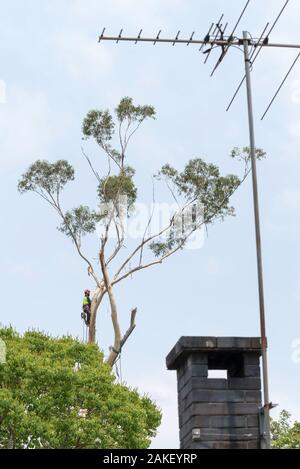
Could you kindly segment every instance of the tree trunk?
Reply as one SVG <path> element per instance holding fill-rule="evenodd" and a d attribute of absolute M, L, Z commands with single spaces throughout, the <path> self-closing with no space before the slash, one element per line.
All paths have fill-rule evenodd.
<path fill-rule="evenodd" d="M 95 343 L 96 341 L 96 326 L 97 312 L 101 303 L 103 298 L 106 291 L 105 287 L 97 287 L 95 291 L 92 299 L 91 308 L 91 312 L 89 329 L 89 333 L 88 342 L 91 343 Z"/>
<path fill-rule="evenodd" d="M 119 323 L 118 318 L 118 314 L 117 307 L 113 290 L 104 257 L 104 253 L 102 248 L 99 256 L 103 277 L 108 295 L 110 304 L 111 312 L 111 316 L 114 332 L 114 343 L 113 347 L 111 347 L 109 356 L 106 361 L 110 366 L 114 366 L 113 365 L 120 352 L 121 346 L 121 341 L 122 337 Z"/>
<path fill-rule="evenodd" d="M 111 316 L 113 325 L 114 333 L 114 346 L 110 348 L 110 353 L 106 361 L 110 366 L 114 365 L 115 361 L 120 353 L 121 349 L 121 338 L 122 340 L 121 332 L 118 320 L 118 317 L 116 304 L 113 292 L 111 285 L 110 286 L 108 290 L 108 293 L 110 301 L 111 311 Z"/>

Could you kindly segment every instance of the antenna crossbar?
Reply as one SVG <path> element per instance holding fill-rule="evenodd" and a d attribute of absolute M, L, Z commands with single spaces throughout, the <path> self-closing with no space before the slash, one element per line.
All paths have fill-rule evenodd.
<path fill-rule="evenodd" d="M 240 46 L 244 43 L 242 38 L 237 38 L 232 41 L 228 42 L 231 36 L 226 36 L 222 39 L 209 39 L 205 41 L 204 39 L 191 39 L 191 37 L 183 38 L 163 38 L 155 36 L 156 37 L 149 37 L 119 36 L 108 36 L 100 35 L 98 42 L 105 41 L 130 42 L 168 43 L 173 44 L 173 43 L 186 44 L 204 45 L 221 46 Z M 248 39 L 249 46 L 259 47 L 274 48 L 285 48 L 300 49 L 300 44 L 282 43 L 273 43 L 262 40 Z"/>
<path fill-rule="evenodd" d="M 222 46 L 229 44 L 226 36 L 223 40 L 219 39 L 210 39 L 206 41 L 203 39 L 191 39 L 191 37 L 185 38 L 163 38 L 155 36 L 156 37 L 149 37 L 117 36 L 107 36 L 101 35 L 98 42 L 105 41 L 131 42 L 136 42 L 163 43 L 169 43 L 173 44 L 174 43 L 203 45 L 207 44 L 216 45 L 224 45 Z M 240 45 L 239 40 L 236 40 L 231 44 Z"/>

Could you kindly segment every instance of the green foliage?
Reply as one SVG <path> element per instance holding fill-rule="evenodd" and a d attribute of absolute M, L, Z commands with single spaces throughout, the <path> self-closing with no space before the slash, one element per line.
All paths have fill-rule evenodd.
<path fill-rule="evenodd" d="M 242 148 L 234 147 L 231 153 L 231 157 L 236 159 L 239 161 L 245 161 L 249 162 L 251 158 L 250 151 L 250 147 L 244 147 Z M 260 160 L 266 157 L 266 153 L 264 150 L 260 148 L 256 148 L 255 150 L 256 160 Z"/>
<path fill-rule="evenodd" d="M 155 110 L 153 106 L 146 105 L 142 106 L 134 106 L 132 98 L 125 97 L 121 99 L 121 100 L 115 111 L 119 122 L 124 122 L 122 121 L 128 120 L 131 122 L 137 122 L 141 123 L 147 118 L 151 118 L 155 119 Z"/>
<path fill-rule="evenodd" d="M 78 207 L 66 212 L 64 216 L 64 220 L 58 229 L 60 231 L 68 236 L 71 236 L 71 232 L 78 242 L 81 240 L 82 236 L 95 231 L 96 227 L 96 222 L 100 219 L 96 212 L 90 210 L 88 206 L 81 206 Z"/>
<path fill-rule="evenodd" d="M 233 175 L 221 176 L 219 168 L 215 164 L 207 163 L 203 159 L 198 158 L 189 161 L 182 172 L 180 172 L 168 164 L 164 165 L 157 175 L 158 180 L 165 179 L 168 185 L 173 187 L 173 194 L 176 194 L 176 198 L 183 198 L 183 208 L 178 211 L 166 240 L 159 240 L 151 243 L 150 248 L 154 254 L 158 257 L 166 254 L 175 248 L 182 248 L 192 232 L 200 228 L 203 224 L 208 225 L 219 219 L 223 220 L 227 215 L 234 215 L 234 209 L 229 203 L 230 197 L 240 185 L 241 181 L 237 176 Z M 180 229 L 175 225 L 182 216 L 186 218 L 188 209 L 192 209 L 193 205 L 201 208 L 201 219 L 194 218 L 188 222 L 182 224 Z"/>
<path fill-rule="evenodd" d="M 7 344 L 7 362 L 0 365 L 0 448 L 147 448 L 161 421 L 161 413 L 148 396 L 140 396 L 136 391 L 116 383 L 110 367 L 103 363 L 103 355 L 95 344 L 84 344 L 69 337 L 55 339 L 39 332 L 29 331 L 22 337 L 11 329 L 0 329 L 0 336 Z M 76 372 L 75 363 L 80 363 L 80 369 Z M 83 409 L 86 417 L 79 416 Z"/>
<path fill-rule="evenodd" d="M 153 253 L 156 257 L 160 257 L 163 256 L 172 249 L 172 243 L 159 241 L 158 242 L 154 242 L 154 241 L 150 243 L 149 247 Z"/>
<path fill-rule="evenodd" d="M 175 248 L 177 247 L 181 249 L 183 249 L 186 240 L 185 240 L 184 236 L 174 236 L 174 230 L 171 230 L 169 236 L 168 234 L 167 239 L 165 242 L 159 241 L 150 243 L 149 247 L 155 256 L 158 257 L 165 256 Z"/>
<path fill-rule="evenodd" d="M 121 161 L 121 155 L 117 150 L 113 149 L 110 143 L 115 131 L 115 124 L 112 116 L 108 110 L 103 111 L 97 110 L 92 110 L 88 112 L 88 113 L 83 122 L 82 128 L 82 132 L 85 139 L 93 138 L 96 142 L 109 156 L 113 158 L 115 162 L 120 163 Z"/>
<path fill-rule="evenodd" d="M 133 205 L 136 200 L 137 194 L 137 189 L 134 183 L 133 178 L 135 172 L 132 168 L 127 166 L 122 169 L 118 175 L 109 176 L 105 178 L 101 179 L 100 183 L 98 187 L 98 193 L 101 203 L 107 203 L 112 202 L 115 207 L 119 203 L 120 197 L 125 196 L 127 199 L 127 204 L 128 208 Z"/>
<path fill-rule="evenodd" d="M 291 423 L 291 414 L 285 410 L 282 410 L 278 420 L 271 420 L 271 430 L 272 444 L 272 448 L 277 449 L 300 449 L 300 422 Z"/>
<path fill-rule="evenodd" d="M 146 105 L 142 106 L 135 106 L 132 99 L 128 97 L 123 97 L 115 110 L 116 122 L 108 110 L 103 111 L 97 110 L 89 111 L 83 122 L 82 129 L 84 139 L 93 138 L 96 142 L 104 151 L 107 155 L 118 167 L 118 174 L 112 174 L 110 170 L 108 176 L 100 179 L 98 190 L 99 199 L 102 204 L 111 205 L 115 209 L 119 207 L 120 198 L 126 197 L 127 201 L 127 214 L 137 198 L 137 189 L 133 181 L 134 171 L 131 167 L 125 165 L 125 153 L 130 139 L 145 119 L 150 118 L 155 118 L 155 110 L 153 106 Z M 116 150 L 111 143 L 116 131 L 118 127 L 118 135 L 120 146 L 120 151 Z"/>
<path fill-rule="evenodd" d="M 85 138 L 92 137 L 96 140 L 98 144 L 103 145 L 110 141 L 114 133 L 115 124 L 111 115 L 108 110 L 102 111 L 96 110 L 92 110 L 88 112 L 88 113 L 83 122 L 82 131 Z"/>
<path fill-rule="evenodd" d="M 148 105 L 140 106 L 134 106 L 132 98 L 126 97 L 122 98 L 115 111 L 117 122 L 114 122 L 113 117 L 108 110 L 103 111 L 97 110 L 89 111 L 83 122 L 82 128 L 82 132 L 85 139 L 93 138 L 96 142 L 114 162 L 118 165 L 120 169 L 124 168 L 125 151 L 131 137 L 146 118 L 155 118 L 155 112 L 154 107 Z M 118 151 L 110 144 L 115 133 L 116 126 L 118 129 L 118 134 L 122 151 Z M 123 123 L 126 130 L 122 131 Z"/>
<path fill-rule="evenodd" d="M 179 248 L 183 248 L 188 239 L 191 234 L 202 226 L 212 224 L 219 219 L 223 221 L 226 216 L 233 216 L 235 213 L 234 207 L 230 203 L 230 198 L 238 188 L 249 172 L 250 156 L 250 150 L 248 146 L 241 149 L 235 147 L 231 153 L 231 157 L 244 162 L 244 175 L 242 179 L 235 175 L 231 174 L 224 176 L 221 175 L 218 166 L 206 162 L 200 158 L 193 159 L 188 162 L 181 173 L 169 164 L 164 165 L 155 177 L 159 180 L 164 179 L 171 190 L 176 200 L 183 199 L 182 205 L 173 219 L 171 228 L 165 239 L 159 239 L 151 243 L 149 247 L 156 257 L 165 256 L 173 250 Z M 266 155 L 262 149 L 256 148 L 256 157 L 259 161 Z M 187 218 L 188 210 L 198 206 L 197 213 L 193 216 L 189 215 Z M 189 221 L 179 224 L 178 220 L 189 218 Z"/>
<path fill-rule="evenodd" d="M 55 198 L 68 182 L 74 180 L 74 168 L 65 160 L 59 160 L 54 163 L 50 163 L 45 160 L 38 160 L 30 166 L 26 173 L 23 174 L 18 184 L 18 189 L 21 194 L 29 191 L 33 191 L 45 196 L 49 196 Z"/>
<path fill-rule="evenodd" d="M 232 207 L 229 207 L 229 198 L 232 193 L 240 184 L 240 179 L 233 175 L 221 176 L 219 168 L 215 164 L 207 163 L 203 159 L 198 158 L 189 161 L 182 172 L 180 172 L 168 165 L 163 166 L 158 175 L 161 179 L 162 175 L 168 180 L 173 183 L 175 189 L 179 195 L 183 195 L 186 201 L 197 200 L 204 206 L 205 218 L 208 223 L 212 220 L 210 215 L 222 217 L 228 214 L 232 214 Z"/>

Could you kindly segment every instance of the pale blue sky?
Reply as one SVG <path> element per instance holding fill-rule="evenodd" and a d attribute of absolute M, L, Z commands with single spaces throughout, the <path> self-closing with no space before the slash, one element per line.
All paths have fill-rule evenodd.
<path fill-rule="evenodd" d="M 241 0 L 223 2 L 219 0 L 95 0 L 2 2 L 0 20 L 0 79 L 6 83 L 6 103 L 0 104 L 0 131 L 2 223 L 1 238 L 1 281 L 3 302 L 0 321 L 5 324 L 10 323 L 20 331 L 36 327 L 56 335 L 64 334 L 81 335 L 80 309 L 83 289 L 87 286 L 93 287 L 86 275 L 86 268 L 78 258 L 71 243 L 58 231 L 55 213 L 34 195 L 18 196 L 16 185 L 21 173 L 37 158 L 68 159 L 75 167 L 77 179 L 64 193 L 65 207 L 86 203 L 96 204 L 94 180 L 81 156 L 81 121 L 90 108 L 114 108 L 121 96 L 132 96 L 136 102 L 153 104 L 157 111 L 157 120 L 145 124 L 130 148 L 130 163 L 137 168 L 137 182 L 141 185 L 144 201 L 151 192 L 151 175 L 166 161 L 181 168 L 188 159 L 200 156 L 218 164 L 224 172 L 237 172 L 242 169 L 228 158 L 231 147 L 248 145 L 248 135 L 245 90 L 241 92 L 230 113 L 224 111 L 243 73 L 243 56 L 233 48 L 212 80 L 209 75 L 216 56 L 205 66 L 197 48 L 182 46 L 97 43 L 97 37 L 105 25 L 109 34 L 116 34 L 122 27 L 127 34 L 136 34 L 142 27 L 146 35 L 155 35 L 160 28 L 165 35 L 176 35 L 179 28 L 184 36 L 195 30 L 195 37 L 202 37 L 223 11 L 232 26 L 245 2 Z M 238 215 L 210 228 L 202 250 L 184 251 L 160 267 L 138 274 L 117 288 L 123 326 L 127 326 L 128 312 L 135 303 L 139 309 L 136 330 L 123 352 L 122 364 L 123 378 L 131 385 L 151 394 L 164 411 L 164 421 L 153 447 L 178 447 L 178 433 L 175 373 L 165 371 L 165 357 L 181 335 L 259 335 L 259 325 L 255 249 L 251 185 L 249 180 L 233 199 Z M 299 392 L 300 363 L 293 361 L 293 342 L 300 339 L 300 282 L 299 259 L 300 220 L 299 153 L 300 133 L 299 64 L 263 123 L 259 119 L 296 52 L 266 49 L 257 61 L 253 79 L 257 146 L 265 148 L 269 157 L 258 166 L 261 209 L 267 324 L 269 341 L 270 381 L 271 399 L 300 419 Z M 238 31 L 239 35 L 245 28 L 257 37 L 267 21 L 274 21 L 283 0 L 254 0 Z M 276 40 L 300 42 L 298 31 L 300 4 L 293 0 L 272 36 Z M 105 352 L 111 341 L 111 327 L 106 304 L 99 316 L 97 339 Z M 83 144 L 102 169 L 103 156 L 94 145 Z M 93 239 L 88 239 L 87 250 L 91 249 Z"/>

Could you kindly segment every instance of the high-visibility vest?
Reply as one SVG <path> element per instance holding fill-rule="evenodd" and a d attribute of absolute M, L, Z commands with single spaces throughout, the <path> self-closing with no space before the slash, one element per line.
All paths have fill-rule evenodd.
<path fill-rule="evenodd" d="M 92 304 L 91 303 L 91 302 L 90 298 L 89 298 L 85 296 L 84 295 L 83 302 L 83 306 L 88 305 Z"/>

